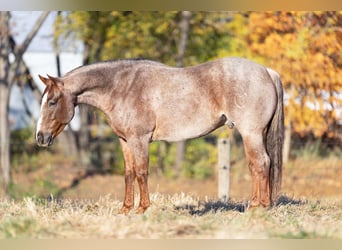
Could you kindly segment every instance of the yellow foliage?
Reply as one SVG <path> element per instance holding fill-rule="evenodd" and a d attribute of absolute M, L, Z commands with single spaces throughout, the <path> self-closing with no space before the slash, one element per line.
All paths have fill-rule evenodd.
<path fill-rule="evenodd" d="M 342 32 L 340 24 L 342 20 L 342 11 L 337 12 L 254 12 L 250 14 L 249 23 L 249 32 L 247 39 L 250 47 L 253 52 L 266 58 L 267 64 L 279 72 L 282 78 L 288 99 L 288 104 L 285 109 L 286 113 L 286 124 L 291 124 L 295 131 L 301 134 L 312 133 L 317 137 L 326 134 L 331 136 L 335 133 L 331 130 L 336 122 L 336 113 L 334 109 L 341 108 L 342 64 Z"/>

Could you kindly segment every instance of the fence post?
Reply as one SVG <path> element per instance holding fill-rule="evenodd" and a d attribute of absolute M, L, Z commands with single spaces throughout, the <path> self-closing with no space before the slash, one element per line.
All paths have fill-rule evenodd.
<path fill-rule="evenodd" d="M 224 138 L 226 139 L 219 139 L 218 142 L 218 198 L 224 202 L 228 201 L 229 197 L 230 179 L 230 142 L 228 138 Z"/>

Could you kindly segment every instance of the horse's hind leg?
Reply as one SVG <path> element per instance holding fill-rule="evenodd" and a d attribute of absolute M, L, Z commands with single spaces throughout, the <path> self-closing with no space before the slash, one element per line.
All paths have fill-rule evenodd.
<path fill-rule="evenodd" d="M 271 205 L 270 198 L 270 189 L 269 185 L 270 177 L 270 159 L 266 151 L 263 138 L 263 132 L 259 131 L 242 135 L 243 137 L 245 152 L 247 157 L 249 169 L 252 177 L 252 195 L 250 205 L 251 208 L 260 206 L 267 207 Z"/>

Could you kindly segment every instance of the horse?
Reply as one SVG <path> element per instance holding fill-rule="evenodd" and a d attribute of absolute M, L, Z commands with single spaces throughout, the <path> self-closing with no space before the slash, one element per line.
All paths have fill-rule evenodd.
<path fill-rule="evenodd" d="M 46 147 L 51 145 L 56 137 L 73 118 L 75 107 L 80 104 L 88 104 L 103 111 L 112 130 L 118 136 L 124 159 L 125 193 L 123 205 L 119 212 L 127 215 L 134 206 L 134 183 L 137 178 L 140 194 L 140 203 L 135 213 L 143 213 L 150 205 L 148 186 L 149 142 L 164 141 L 172 142 L 201 137 L 224 125 L 238 130 L 242 137 L 252 181 L 252 192 L 248 207 L 269 207 L 275 204 L 281 187 L 282 169 L 282 152 L 284 132 L 283 90 L 279 74 L 273 70 L 250 60 L 237 57 L 229 57 L 215 60 L 194 66 L 184 67 L 172 67 L 161 63 L 143 59 L 125 59 L 101 62 L 78 67 L 60 77 L 38 76 L 46 86 L 42 95 L 40 116 L 37 123 L 36 138 L 38 145 Z"/>

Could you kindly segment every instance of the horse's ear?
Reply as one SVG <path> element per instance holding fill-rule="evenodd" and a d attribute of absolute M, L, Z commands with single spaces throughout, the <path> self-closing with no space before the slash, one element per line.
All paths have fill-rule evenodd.
<path fill-rule="evenodd" d="M 40 75 L 38 75 L 42 82 L 47 86 L 51 84 L 51 83 L 50 79 L 44 77 Z"/>
<path fill-rule="evenodd" d="M 49 75 L 47 75 L 50 80 L 54 83 L 57 84 L 62 84 L 60 85 L 64 86 L 64 82 L 59 78 L 57 77 L 53 77 Z"/>

